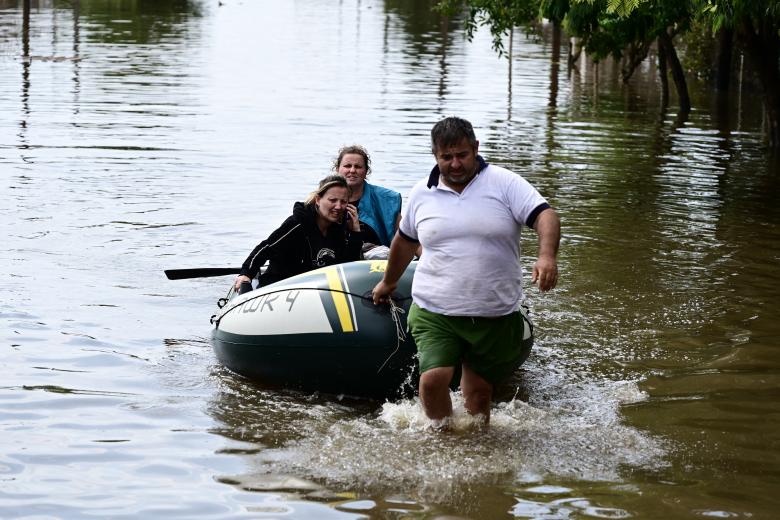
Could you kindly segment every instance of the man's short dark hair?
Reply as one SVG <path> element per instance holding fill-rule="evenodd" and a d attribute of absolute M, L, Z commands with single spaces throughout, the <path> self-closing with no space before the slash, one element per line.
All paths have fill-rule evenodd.
<path fill-rule="evenodd" d="M 432 153 L 435 155 L 438 149 L 454 146 L 458 144 L 465 138 L 472 147 L 476 147 L 478 143 L 471 123 L 464 119 L 456 117 L 448 117 L 441 120 L 435 124 L 431 131 L 431 135 Z"/>

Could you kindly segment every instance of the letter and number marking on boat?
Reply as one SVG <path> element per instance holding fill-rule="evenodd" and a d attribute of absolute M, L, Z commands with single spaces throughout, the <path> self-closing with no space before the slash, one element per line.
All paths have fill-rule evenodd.
<path fill-rule="evenodd" d="M 300 293 L 300 291 L 289 291 L 286 296 L 286 300 L 289 304 L 288 312 L 292 311 L 293 306 L 297 298 Z"/>
<path fill-rule="evenodd" d="M 253 294 L 261 290 L 249 292 L 239 296 L 244 301 L 237 301 L 235 306 L 226 309 L 220 317 L 220 329 L 234 334 L 257 335 L 280 335 L 308 333 L 333 333 L 333 328 L 329 321 L 318 290 L 311 290 L 311 285 L 299 287 L 278 288 L 267 294 Z"/>

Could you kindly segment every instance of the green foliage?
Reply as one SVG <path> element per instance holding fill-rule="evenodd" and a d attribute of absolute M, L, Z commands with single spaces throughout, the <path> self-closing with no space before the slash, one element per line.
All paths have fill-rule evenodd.
<path fill-rule="evenodd" d="M 776 26 L 780 23 L 780 1 L 776 0 L 696 0 L 696 16 L 710 22 L 715 33 L 722 27 L 735 28 L 741 21 L 750 20 L 754 22 L 767 21 Z"/>
<path fill-rule="evenodd" d="M 479 26 L 487 26 L 491 32 L 493 48 L 501 58 L 505 55 L 504 44 L 504 38 L 513 27 L 526 26 L 536 20 L 539 12 L 539 0 L 471 0 L 467 1 L 453 0 L 441 0 L 434 8 L 448 16 L 452 16 L 464 10 L 468 11 L 464 25 L 467 37 L 470 42 Z"/>
<path fill-rule="evenodd" d="M 584 37 L 597 31 L 602 13 L 606 12 L 606 0 L 593 0 L 589 1 L 577 0 L 573 0 L 568 12 L 564 21 L 564 27 L 569 34 L 580 37 Z"/>
<path fill-rule="evenodd" d="M 569 0 L 541 0 L 539 3 L 539 17 L 556 22 L 560 22 L 564 20 L 570 9 L 570 4 Z"/>
<path fill-rule="evenodd" d="M 452 17 L 457 15 L 462 12 L 465 8 L 465 0 L 439 0 L 432 8 L 433 10 L 438 12 L 445 16 Z"/>
<path fill-rule="evenodd" d="M 716 69 L 715 65 L 717 45 L 718 43 L 711 25 L 700 19 L 694 19 L 689 29 L 680 35 L 680 46 L 683 50 L 685 58 L 685 68 L 687 72 L 701 79 L 707 80 L 711 80 L 715 77 Z"/>
<path fill-rule="evenodd" d="M 620 17 L 625 18 L 629 16 L 638 8 L 640 4 L 647 0 L 608 0 L 607 5 L 607 13 L 611 14 L 615 14 Z"/>
<path fill-rule="evenodd" d="M 683 0 L 571 0 L 572 4 L 565 21 L 566 32 L 583 39 L 585 50 L 594 60 L 598 61 L 610 55 L 618 59 L 628 52 L 633 53 L 640 52 L 631 60 L 643 58 L 650 43 L 656 39 L 661 32 L 671 30 L 675 33 L 685 29 L 690 22 L 691 12 L 691 1 Z"/>

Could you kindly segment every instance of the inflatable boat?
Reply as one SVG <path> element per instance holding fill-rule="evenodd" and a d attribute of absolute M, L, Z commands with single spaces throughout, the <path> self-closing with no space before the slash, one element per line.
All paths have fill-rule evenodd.
<path fill-rule="evenodd" d="M 222 301 L 222 308 L 213 318 L 212 344 L 218 360 L 232 371 L 270 387 L 280 387 L 356 396 L 392 398 L 407 395 L 416 390 L 417 372 L 415 357 L 416 349 L 411 336 L 406 333 L 406 314 L 411 304 L 411 283 L 417 262 L 412 262 L 401 279 L 391 304 L 373 305 L 370 292 L 381 279 L 386 267 L 386 259 L 339 264 L 308 272 Z"/>

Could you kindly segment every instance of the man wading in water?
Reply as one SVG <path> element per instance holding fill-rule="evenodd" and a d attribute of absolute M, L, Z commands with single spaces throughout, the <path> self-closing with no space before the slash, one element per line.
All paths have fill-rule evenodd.
<path fill-rule="evenodd" d="M 488 424 L 493 385 L 508 378 L 528 356 L 532 343 L 531 326 L 521 306 L 523 296 L 520 260 L 520 232 L 523 225 L 535 229 L 539 239 L 538 257 L 533 266 L 532 281 L 544 292 L 557 285 L 558 273 L 556 257 L 560 238 L 560 222 L 556 213 L 534 187 L 516 173 L 487 163 L 478 154 L 478 144 L 471 123 L 463 119 L 450 117 L 438 122 L 431 131 L 432 150 L 437 163 L 429 177 L 418 182 L 411 191 L 406 212 L 391 245 L 386 271 L 382 280 L 373 290 L 374 303 L 386 302 L 421 244 L 423 253 L 415 272 L 412 289 L 413 303 L 408 314 L 408 325 L 417 345 L 420 368 L 419 393 L 424 411 L 436 426 L 445 426 L 453 411 L 448 387 L 458 366 L 463 369 L 460 384 L 468 414 L 481 414 Z"/>

